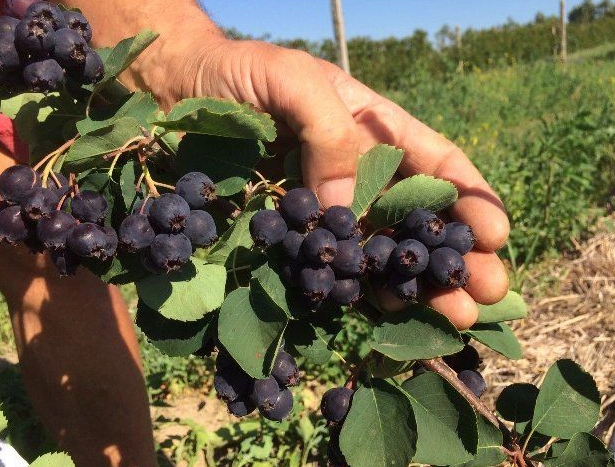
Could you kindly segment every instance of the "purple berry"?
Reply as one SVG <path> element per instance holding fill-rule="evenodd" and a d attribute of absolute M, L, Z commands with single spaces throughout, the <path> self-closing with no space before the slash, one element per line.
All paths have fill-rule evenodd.
<path fill-rule="evenodd" d="M 355 240 L 342 240 L 337 242 L 337 252 L 331 266 L 338 278 L 357 278 L 365 272 L 366 264 L 365 256 L 362 249 Z"/>
<path fill-rule="evenodd" d="M 67 240 L 72 231 L 77 225 L 77 220 L 71 215 L 63 211 L 56 210 L 50 214 L 48 218 L 42 218 L 37 225 L 37 234 L 38 238 L 47 249 L 65 249 Z"/>
<path fill-rule="evenodd" d="M 181 177 L 176 184 L 175 192 L 186 200 L 192 210 L 197 210 L 204 209 L 207 204 L 216 198 L 216 190 L 215 185 L 208 176 L 200 172 L 190 172 Z"/>
<path fill-rule="evenodd" d="M 29 229 L 22 216 L 20 206 L 10 206 L 0 211 L 0 242 L 6 242 L 13 245 L 25 240 L 29 237 L 30 233 Z"/>
<path fill-rule="evenodd" d="M 442 247 L 431 252 L 429 259 L 429 263 L 425 274 L 430 283 L 438 288 L 449 289 L 463 287 L 467 284 L 469 277 L 465 262 L 462 257 L 457 251 L 447 247 Z"/>
<path fill-rule="evenodd" d="M 347 306 L 352 305 L 357 302 L 360 296 L 360 284 L 358 280 L 353 278 L 347 279 L 336 279 L 334 286 L 329 295 L 332 300 L 339 305 Z"/>
<path fill-rule="evenodd" d="M 71 205 L 71 211 L 73 216 L 82 222 L 97 223 L 102 223 L 107 215 L 108 213 L 108 203 L 103 195 L 95 191 L 86 190 L 78 193 L 72 198 Z"/>
<path fill-rule="evenodd" d="M 284 351 L 280 350 L 274 362 L 271 374 L 281 386 L 295 386 L 300 380 L 300 373 L 295 360 L 291 355 Z"/>
<path fill-rule="evenodd" d="M 404 226 L 406 230 L 408 237 L 419 241 L 428 247 L 432 248 L 441 244 L 444 240 L 446 236 L 446 224 L 433 213 L 424 209 L 416 209 L 409 213 L 404 222 Z"/>
<path fill-rule="evenodd" d="M 381 235 L 376 235 L 367 241 L 363 248 L 363 250 L 365 257 L 367 270 L 372 273 L 377 274 L 384 274 L 387 270 L 391 254 L 398 244 L 395 241 L 389 237 Z"/>
<path fill-rule="evenodd" d="M 458 222 L 454 222 L 446 224 L 446 236 L 443 242 L 440 246 L 443 247 L 448 247 L 453 249 L 463 256 L 473 249 L 476 241 L 473 231 L 469 225 Z"/>
<path fill-rule="evenodd" d="M 284 220 L 278 211 L 272 210 L 263 210 L 258 212 L 251 218 L 249 227 L 251 235 L 256 246 L 266 249 L 283 241 L 288 230 Z"/>
<path fill-rule="evenodd" d="M 66 27 L 77 32 L 84 38 L 86 42 L 90 42 L 92 38 L 92 30 L 90 25 L 86 18 L 80 13 L 76 11 L 63 11 Z"/>
<path fill-rule="evenodd" d="M 178 234 L 160 234 L 156 236 L 150 247 L 150 257 L 154 265 L 158 268 L 167 272 L 179 270 L 185 264 L 189 261 L 192 253 L 192 247 L 189 239 L 183 233 Z"/>
<path fill-rule="evenodd" d="M 217 239 L 217 232 L 215 223 L 213 217 L 208 212 L 199 210 L 192 210 L 189 218 L 187 219 L 185 228 L 183 232 L 189 239 L 193 247 L 207 248 Z"/>
<path fill-rule="evenodd" d="M 59 90 L 64 79 L 64 72 L 58 63 L 52 59 L 42 59 L 42 60 L 32 62 L 26 65 L 23 70 L 23 81 L 30 91 L 46 93 Z"/>
<path fill-rule="evenodd" d="M 3 171 L 0 175 L 0 197 L 5 201 L 11 204 L 19 204 L 23 198 L 37 183 L 37 175 L 35 171 L 26 165 L 14 165 Z"/>
<path fill-rule="evenodd" d="M 335 275 L 330 266 L 326 265 L 327 266 L 309 266 L 302 269 L 299 276 L 299 284 L 306 298 L 310 300 L 313 303 L 319 302 L 325 299 L 329 295 L 335 284 Z"/>
<path fill-rule="evenodd" d="M 354 393 L 351 389 L 344 387 L 338 387 L 327 390 L 321 401 L 321 411 L 326 420 L 333 423 L 339 423 L 344 420 L 350 409 L 351 401 Z"/>
<path fill-rule="evenodd" d="M 344 240 L 355 239 L 360 240 L 362 234 L 355 215 L 350 208 L 342 206 L 332 206 L 325 210 L 321 218 L 321 226 L 334 234 L 337 240 Z"/>
<path fill-rule="evenodd" d="M 425 245 L 418 241 L 413 239 L 407 239 L 401 241 L 392 252 L 389 260 L 394 270 L 400 274 L 410 277 L 414 277 L 421 273 L 427 268 L 429 261 L 429 252 Z"/>
<path fill-rule="evenodd" d="M 300 230 L 311 229 L 317 225 L 319 217 L 319 203 L 315 194 L 307 188 L 296 188 L 287 192 L 280 202 L 280 211 L 283 218 L 290 227 Z"/>
<path fill-rule="evenodd" d="M 314 264 L 322 265 L 333 262 L 337 252 L 337 241 L 332 233 L 322 228 L 316 228 L 316 229 L 308 233 L 303 242 L 301 247 L 301 251 L 306 259 Z"/>
<path fill-rule="evenodd" d="M 148 217 L 144 214 L 132 214 L 124 219 L 119 228 L 119 243 L 121 244 L 125 251 L 132 253 L 148 248 L 152 243 L 156 235 L 149 222 Z"/>
<path fill-rule="evenodd" d="M 77 67 L 85 64 L 86 57 L 88 48 L 85 39 L 77 32 L 71 29 L 64 28 L 56 32 L 55 37 L 55 46 L 53 55 L 59 64 L 66 68 Z"/>
<path fill-rule="evenodd" d="M 166 233 L 177 233 L 183 231 L 187 220 L 190 215 L 190 207 L 183 198 L 176 194 L 166 193 L 155 199 L 153 202 L 149 212 L 149 219 L 152 226 L 157 232 Z"/>

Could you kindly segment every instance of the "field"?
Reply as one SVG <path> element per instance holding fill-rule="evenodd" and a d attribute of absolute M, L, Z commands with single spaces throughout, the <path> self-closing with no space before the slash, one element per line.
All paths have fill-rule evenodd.
<path fill-rule="evenodd" d="M 613 191 L 613 144 L 615 133 L 615 46 L 607 45 L 573 54 L 566 71 L 557 63 L 543 61 L 531 64 L 516 64 L 484 71 L 479 69 L 441 81 L 430 80 L 426 72 L 408 76 L 403 88 L 384 94 L 461 146 L 503 197 L 513 224 L 512 240 L 502 253 L 509 265 L 514 288 L 523 292 L 531 305 L 530 319 L 516 326 L 528 353 L 512 367 L 485 349 L 483 369 L 491 388 L 487 398 L 497 395 L 503 381 L 535 382 L 547 363 L 562 355 L 577 359 L 596 376 L 606 404 L 615 391 L 614 347 L 615 323 L 611 309 L 615 291 L 612 219 L 608 217 Z M 197 357 L 184 359 L 165 357 L 141 337 L 141 344 L 161 465 L 254 466 L 324 466 L 325 422 L 301 408 L 317 408 L 320 394 L 343 378 L 336 358 L 316 372 L 305 366 L 306 378 L 297 392 L 298 402 L 292 420 L 276 425 L 253 418 L 237 423 L 230 418 L 211 390 L 212 364 Z M 12 443 L 29 457 L 54 448 L 28 409 L 20 384 L 18 367 L 8 364 L 0 375 L 0 402 L 8 415 L 22 420 L 11 434 Z M 348 319 L 344 327 L 345 353 L 362 353 L 364 323 Z M 0 304 L 0 352 L 9 362 L 16 362 L 6 308 Z M 135 291 L 126 286 L 124 293 L 134 312 Z"/>

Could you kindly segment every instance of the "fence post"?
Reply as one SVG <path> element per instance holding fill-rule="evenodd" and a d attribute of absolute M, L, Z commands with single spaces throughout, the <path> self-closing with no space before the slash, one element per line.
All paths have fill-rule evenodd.
<path fill-rule="evenodd" d="M 567 62 L 567 28 L 566 9 L 566 5 L 565 0 L 560 0 L 560 10 L 561 32 L 561 51 L 560 59 L 563 66 L 565 69 Z"/>
<path fill-rule="evenodd" d="M 341 0 L 330 0 L 331 9 L 333 21 L 333 24 L 338 53 L 338 64 L 346 73 L 350 74 L 349 59 L 346 39 L 344 21 Z"/>

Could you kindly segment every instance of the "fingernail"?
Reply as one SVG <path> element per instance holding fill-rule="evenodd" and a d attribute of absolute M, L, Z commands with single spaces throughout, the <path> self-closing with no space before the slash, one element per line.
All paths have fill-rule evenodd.
<path fill-rule="evenodd" d="M 328 180 L 320 184 L 317 189 L 317 195 L 321 204 L 325 208 L 335 205 L 348 206 L 352 203 L 354 194 L 355 182 L 355 178 L 341 178 Z"/>

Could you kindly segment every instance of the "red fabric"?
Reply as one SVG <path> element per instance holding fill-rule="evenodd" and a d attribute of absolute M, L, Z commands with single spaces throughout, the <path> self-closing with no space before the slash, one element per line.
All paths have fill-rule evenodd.
<path fill-rule="evenodd" d="M 26 145 L 20 141 L 16 133 L 14 122 L 6 116 L 0 113 L 0 147 L 7 153 L 18 161 L 27 163 L 28 159 L 28 149 Z"/>

